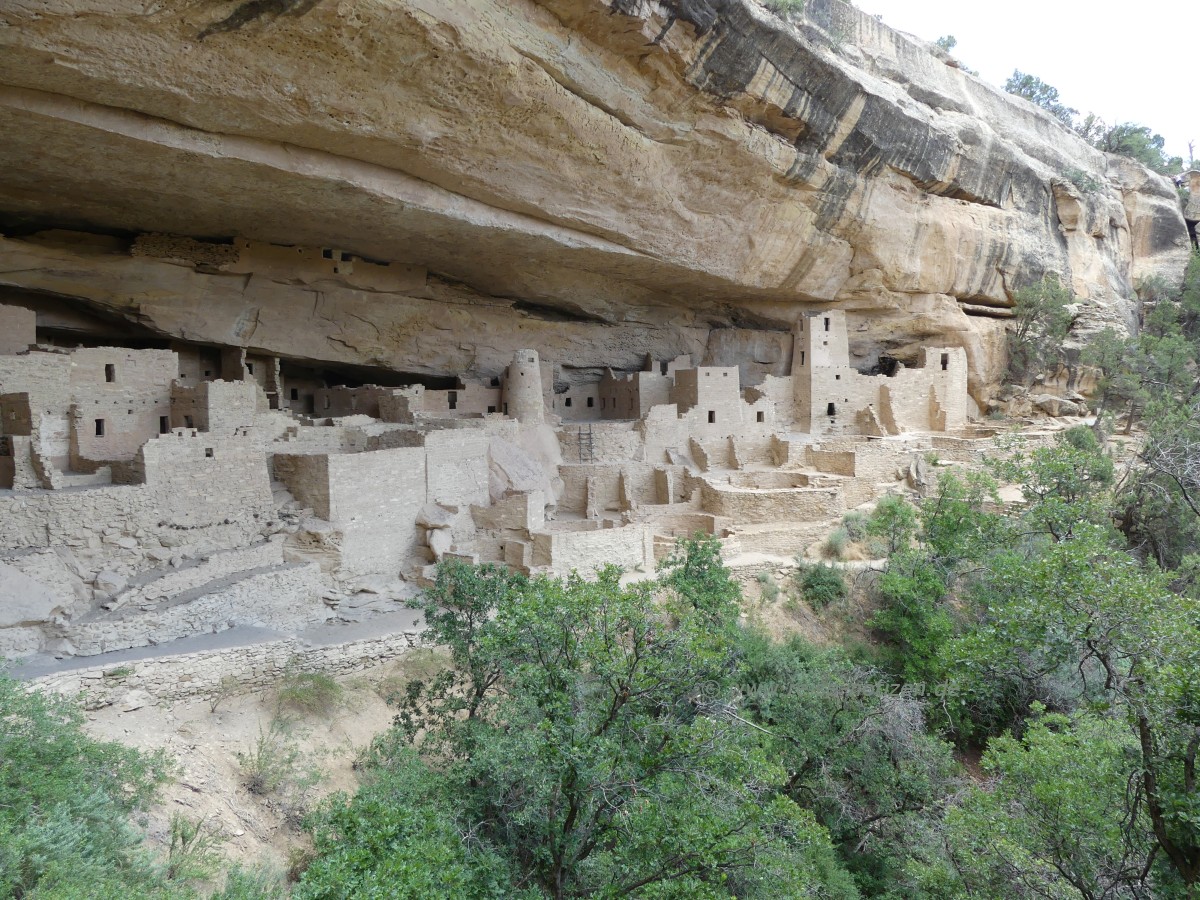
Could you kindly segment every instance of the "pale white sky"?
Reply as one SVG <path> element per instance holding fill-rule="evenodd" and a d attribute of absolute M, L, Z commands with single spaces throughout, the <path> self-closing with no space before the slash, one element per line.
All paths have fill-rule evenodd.
<path fill-rule="evenodd" d="M 1167 153 L 1188 159 L 1187 141 L 1196 140 L 1196 158 L 1200 157 L 1200 4 L 1194 0 L 1160 0 L 1144 3 L 1067 0 L 1011 0 L 986 4 L 971 0 L 856 0 L 856 7 L 870 14 L 880 14 L 887 25 L 929 40 L 952 33 L 959 41 L 952 54 L 987 81 L 1001 87 L 1015 68 L 1037 76 L 1059 90 L 1060 101 L 1084 114 L 1095 112 L 1109 124 L 1131 120 L 1165 136 Z"/>

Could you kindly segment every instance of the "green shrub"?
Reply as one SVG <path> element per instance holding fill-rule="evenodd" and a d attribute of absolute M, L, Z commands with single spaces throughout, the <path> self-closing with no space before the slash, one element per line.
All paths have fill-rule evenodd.
<path fill-rule="evenodd" d="M 180 881 L 193 881 L 211 878 L 216 872 L 221 860 L 218 849 L 222 841 L 219 835 L 206 819 L 193 820 L 174 812 L 170 817 L 168 855 L 165 867 L 165 873 L 168 879 Z"/>
<path fill-rule="evenodd" d="M 844 554 L 849 538 L 847 530 L 843 527 L 839 527 L 832 532 L 826 539 L 822 547 L 823 554 L 828 558 L 839 560 L 843 558 Z"/>
<path fill-rule="evenodd" d="M 220 704 L 236 693 L 240 685 L 237 679 L 231 675 L 226 675 L 221 678 L 209 701 L 210 712 L 216 713 Z"/>
<path fill-rule="evenodd" d="M 146 807 L 171 770 L 163 753 L 145 754 L 119 744 L 95 740 L 83 733 L 81 709 L 68 699 L 32 691 L 0 672 L 0 897 L 90 898 L 169 897 L 175 892 L 143 847 L 142 835 L 129 825 L 131 814 Z"/>
<path fill-rule="evenodd" d="M 813 609 L 820 610 L 834 602 L 842 600 L 847 596 L 847 587 L 842 572 L 836 567 L 822 563 L 815 565 L 801 567 L 796 574 L 797 583 L 805 599 Z"/>
<path fill-rule="evenodd" d="M 322 673 L 297 671 L 286 674 L 277 692 L 277 704 L 279 709 L 291 709 L 304 715 L 328 715 L 343 701 L 344 689 L 330 676 Z"/>
<path fill-rule="evenodd" d="M 1077 168 L 1067 169 L 1063 174 L 1065 179 L 1074 185 L 1082 194 L 1091 194 L 1097 192 L 1102 186 L 1100 182 L 1082 170 Z"/>
<path fill-rule="evenodd" d="M 806 0 L 762 0 L 762 5 L 773 12 L 784 16 L 795 13 L 803 13 L 806 4 Z"/>
<path fill-rule="evenodd" d="M 1007 374 L 1013 383 L 1028 386 L 1040 374 L 1057 365 L 1062 355 L 1062 348 L 1073 318 L 1070 306 L 1074 299 L 1073 293 L 1053 274 L 1044 276 L 1042 280 L 1019 289 L 1014 294 L 1013 318 L 1014 328 L 1008 332 L 1009 365 Z"/>
<path fill-rule="evenodd" d="M 866 536 L 867 517 L 864 513 L 857 511 L 851 511 L 844 516 L 842 522 L 842 528 L 845 530 L 850 541 L 859 542 Z"/>
<path fill-rule="evenodd" d="M 290 722 L 283 716 L 277 715 L 272 718 L 265 731 L 260 728 L 260 734 L 246 753 L 238 753 L 237 758 L 242 769 L 243 783 L 247 790 L 256 795 L 267 795 L 275 793 L 284 783 L 292 778 L 296 772 L 300 754 L 290 732 Z"/>
<path fill-rule="evenodd" d="M 771 574 L 767 572 L 763 572 L 758 574 L 756 579 L 761 586 L 760 596 L 762 602 L 768 604 L 773 603 L 778 599 L 780 592 L 780 587 Z"/>
<path fill-rule="evenodd" d="M 287 892 L 279 875 L 267 870 L 257 868 L 245 869 L 239 866 L 235 866 L 228 872 L 223 890 L 212 895 L 210 900 L 285 900 Z"/>

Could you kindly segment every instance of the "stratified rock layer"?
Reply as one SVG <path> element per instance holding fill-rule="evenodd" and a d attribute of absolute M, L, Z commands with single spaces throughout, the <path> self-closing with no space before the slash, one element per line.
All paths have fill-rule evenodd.
<path fill-rule="evenodd" d="M 78 299 L 163 334 L 310 359 L 438 374 L 498 372 L 515 347 L 538 347 L 543 358 L 574 368 L 639 368 L 646 351 L 661 358 L 687 352 L 710 364 L 740 364 L 749 380 L 790 367 L 788 329 L 805 304 L 838 303 L 850 313 L 853 353 L 867 364 L 883 350 L 902 357 L 930 338 L 967 348 L 976 400 L 989 395 L 1003 361 L 1001 331 L 1013 291 L 1051 271 L 1070 283 L 1079 300 L 1077 333 L 1132 323 L 1134 281 L 1150 273 L 1178 279 L 1187 255 L 1187 233 L 1172 185 L 1134 163 L 1097 152 L 1047 114 L 978 81 L 933 48 L 835 0 L 810 0 L 804 22 L 790 24 L 746 0 L 255 0 L 249 1 L 19 0 L 0 13 L 0 209 L 13 227 L 0 245 L 0 284 Z M 132 254 L 128 240 L 77 242 L 30 232 L 50 226 L 329 247 L 411 268 L 404 285 L 365 286 L 343 278 L 295 279 L 282 270 L 241 272 L 197 258 L 167 260 Z"/>

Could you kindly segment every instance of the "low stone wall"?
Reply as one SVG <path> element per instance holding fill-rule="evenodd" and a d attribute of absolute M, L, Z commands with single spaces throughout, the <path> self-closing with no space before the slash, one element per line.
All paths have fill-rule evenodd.
<path fill-rule="evenodd" d="M 735 522 L 746 524 L 825 521 L 842 516 L 845 511 L 840 488 L 750 489 L 732 488 L 701 481 L 702 508 L 705 512 L 726 517 Z"/>
<path fill-rule="evenodd" d="M 312 648 L 296 637 L 238 647 L 140 660 L 118 665 L 98 666 L 45 676 L 29 681 L 30 686 L 65 695 L 81 694 L 85 708 L 94 709 L 115 703 L 131 690 L 143 691 L 156 701 L 175 701 L 213 697 L 235 683 L 239 690 L 265 689 L 276 683 L 289 669 L 324 673 L 336 676 L 358 672 L 398 657 L 417 645 L 418 630 L 396 632 L 340 644 Z"/>
<path fill-rule="evenodd" d="M 759 553 L 789 560 L 802 553 L 812 544 L 824 537 L 832 526 L 827 522 L 797 523 L 792 522 L 738 527 L 730 537 L 725 540 L 724 558 L 735 558 L 740 554 Z"/>

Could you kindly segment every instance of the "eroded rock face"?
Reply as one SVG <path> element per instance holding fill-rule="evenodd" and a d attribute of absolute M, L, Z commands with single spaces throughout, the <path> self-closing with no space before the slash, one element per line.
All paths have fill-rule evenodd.
<path fill-rule="evenodd" d="M 919 42 L 836 0 L 810 0 L 806 21 L 791 25 L 747 0 L 283 0 L 267 3 L 100 0 L 21 0 L 6 7 L 0 32 L 0 210 L 16 227 L 0 245 L 0 283 L 79 299 L 157 333 L 311 359 L 439 374 L 496 374 L 520 346 L 579 373 L 686 353 L 709 365 L 741 365 L 747 382 L 788 371 L 791 322 L 810 304 L 839 303 L 850 315 L 852 353 L 866 366 L 883 351 L 903 358 L 931 339 L 967 349 L 976 400 L 988 398 L 1003 363 L 1003 326 L 1013 290 L 1050 272 L 1061 273 L 1080 299 L 1077 334 L 1132 323 L 1134 281 L 1152 273 L 1178 280 L 1187 256 L 1187 234 L 1172 185 L 1136 164 L 1095 151 L 1043 112 L 973 78 Z M 242 272 L 217 260 L 133 255 L 127 239 L 88 241 L 29 233 L 49 225 L 335 248 L 407 268 L 403 285 L 365 286 L 342 277 L 296 278 L 277 266 Z"/>

